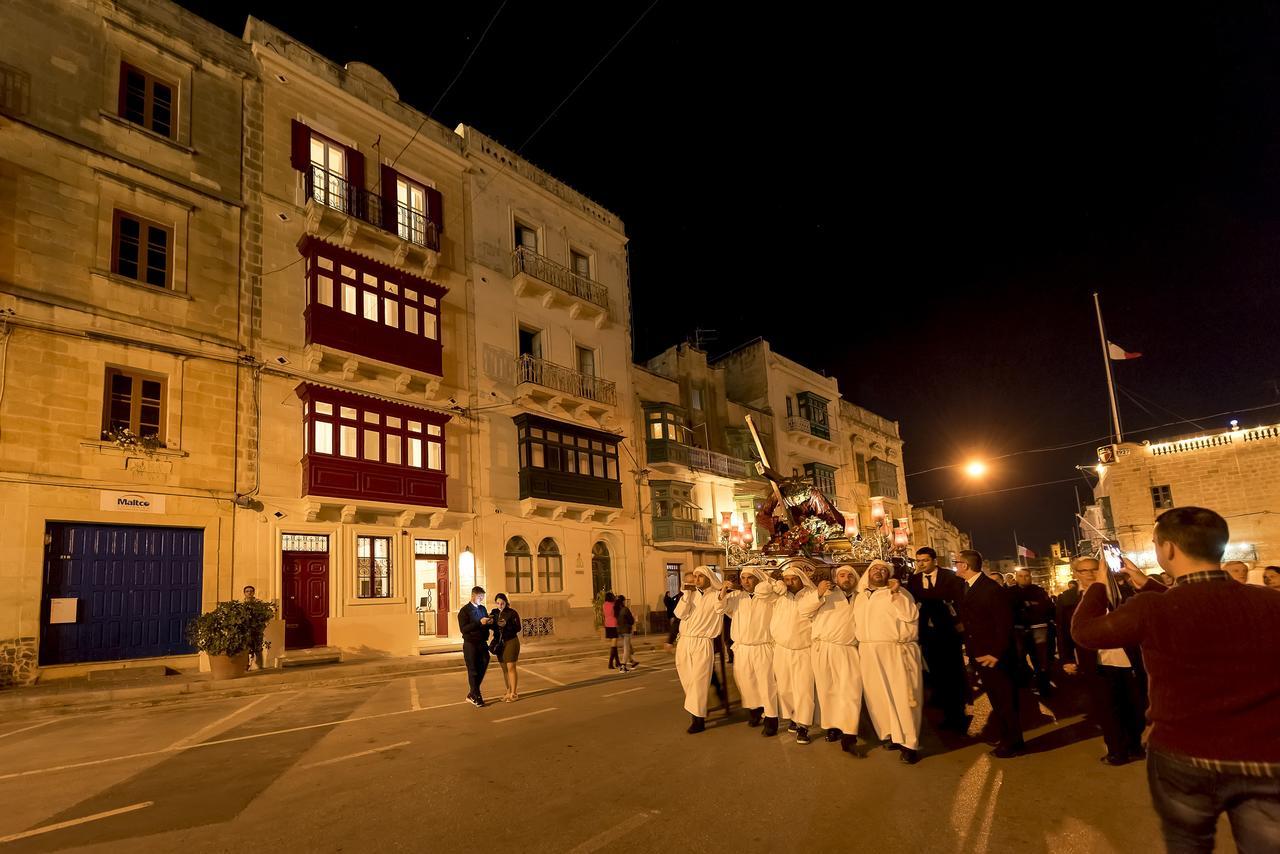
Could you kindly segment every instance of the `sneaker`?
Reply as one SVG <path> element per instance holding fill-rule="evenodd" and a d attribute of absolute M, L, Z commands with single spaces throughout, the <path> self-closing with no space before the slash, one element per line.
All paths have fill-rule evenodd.
<path fill-rule="evenodd" d="M 825 739 L 828 743 L 833 743 L 839 740 L 843 735 L 842 731 L 836 728 L 830 728 L 826 730 Z"/>
<path fill-rule="evenodd" d="M 798 728 L 795 722 L 790 722 L 787 728 L 787 732 L 793 734 L 797 732 Z"/>
<path fill-rule="evenodd" d="M 473 695 L 467 695 L 466 701 L 477 707 L 481 704 L 477 700 Z"/>
<path fill-rule="evenodd" d="M 624 665 L 620 667 L 620 672 L 624 674 L 629 672 L 629 667 L 625 665 Z"/>
<path fill-rule="evenodd" d="M 802 745 L 811 743 L 807 727 L 798 727 L 796 743 Z"/>

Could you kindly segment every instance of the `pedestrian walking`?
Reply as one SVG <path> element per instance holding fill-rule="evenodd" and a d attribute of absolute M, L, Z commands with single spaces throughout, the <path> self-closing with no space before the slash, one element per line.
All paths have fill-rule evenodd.
<path fill-rule="evenodd" d="M 470 601 L 460 609 L 457 618 L 463 641 L 463 654 L 468 676 L 469 689 L 466 699 L 478 708 L 484 706 L 481 688 L 490 658 L 488 643 L 494 627 L 493 622 L 484 604 L 485 589 L 476 585 L 471 592 Z"/>
<path fill-rule="evenodd" d="M 639 664 L 635 661 L 632 643 L 636 619 L 626 604 L 626 597 L 622 595 L 617 595 L 613 604 L 616 626 L 620 642 L 619 671 L 625 673 Z"/>
<path fill-rule="evenodd" d="M 919 735 L 922 716 L 922 659 L 918 639 L 919 608 L 908 590 L 890 575 L 890 568 L 882 561 L 872 561 L 862 579 L 853 607 L 863 695 L 872 723 L 886 748 L 900 750 L 900 760 L 907 765 L 919 762 Z"/>
<path fill-rule="evenodd" d="M 861 712 L 863 689 L 855 628 L 855 599 L 859 577 L 854 567 L 845 565 L 835 568 L 835 581 L 824 579 L 818 583 L 815 593 L 800 600 L 798 611 L 812 620 L 810 652 L 814 685 L 827 743 L 840 742 L 843 751 L 855 753 L 857 731 Z M 892 565 L 884 561 L 873 561 L 871 565 L 886 578 L 893 570 Z"/>
<path fill-rule="evenodd" d="M 723 582 L 712 566 L 694 569 L 692 582 L 685 585 L 682 597 L 676 608 L 680 623 L 675 655 L 677 672 L 685 694 L 684 708 L 690 713 L 692 720 L 687 732 L 691 734 L 704 732 L 709 688 L 714 669 L 714 640 L 722 631 L 723 602 L 717 594 Z"/>
<path fill-rule="evenodd" d="M 918 631 L 920 645 L 926 668 L 925 679 L 930 691 L 930 702 L 941 710 L 943 717 L 939 725 L 943 729 L 966 731 L 968 724 L 965 708 L 969 693 L 963 654 L 963 640 L 957 624 L 958 607 L 965 594 L 965 583 L 951 570 L 939 566 L 935 549 L 923 547 L 916 552 L 916 571 L 909 578 L 906 586 L 919 608 Z"/>
<path fill-rule="evenodd" d="M 778 729 L 778 692 L 773 670 L 774 653 L 770 625 L 777 596 L 766 572 L 758 567 L 747 567 L 740 574 L 741 590 L 722 590 L 725 612 L 733 618 L 738 634 L 735 644 L 736 653 L 733 665 L 733 674 L 744 706 L 749 712 L 748 727 L 763 726 L 763 736 L 775 736 Z"/>
<path fill-rule="evenodd" d="M 612 670 L 619 667 L 620 663 L 618 651 L 618 632 L 614 604 L 616 600 L 615 594 L 611 592 L 606 592 L 603 600 L 602 609 L 603 624 L 605 637 L 610 643 L 610 650 L 608 668 Z"/>
<path fill-rule="evenodd" d="M 959 612 L 964 631 L 966 649 L 992 706 L 992 721 L 998 735 L 998 742 L 991 754 L 998 758 L 1010 758 L 1022 752 L 1025 747 L 1021 729 L 1015 671 L 1016 650 L 1013 635 L 1013 611 L 1007 590 L 982 572 L 982 554 L 974 550 L 962 550 L 956 558 L 956 572 L 968 586 Z"/>
<path fill-rule="evenodd" d="M 1090 702 L 1090 714 L 1102 731 L 1107 753 L 1100 760 L 1106 764 L 1116 766 L 1146 757 L 1141 737 L 1146 725 L 1147 695 L 1147 677 L 1142 665 L 1141 651 L 1135 646 L 1119 649 L 1091 650 L 1070 642 L 1071 659 L 1063 658 L 1063 670 L 1069 675 L 1078 674 L 1083 680 Z M 1096 558 L 1078 557 L 1072 563 L 1073 576 L 1086 588 L 1098 580 L 1100 565 Z M 1122 603 L 1135 594 L 1126 584 L 1127 591 L 1122 596 Z"/>
<path fill-rule="evenodd" d="M 1274 733 L 1280 714 L 1280 592 L 1237 582 L 1221 566 L 1229 535 L 1228 523 L 1215 511 L 1195 506 L 1166 510 L 1156 520 L 1152 539 L 1157 563 L 1176 580 L 1171 589 L 1145 576 L 1126 558 L 1125 567 L 1141 592 L 1114 608 L 1104 579 L 1088 587 L 1073 618 L 1073 636 L 1079 646 L 1099 650 L 1139 646 L 1148 672 L 1151 726 L 1147 750 L 1147 779 L 1169 852 L 1212 852 L 1219 816 L 1227 812 L 1237 848 L 1244 853 L 1280 851 L 1280 741 Z"/>
<path fill-rule="evenodd" d="M 1018 643 L 1018 662 L 1020 670 L 1024 670 L 1026 660 L 1030 659 L 1037 690 L 1041 697 L 1051 697 L 1051 678 L 1052 652 L 1049 645 L 1050 624 L 1053 618 L 1053 604 L 1044 588 L 1033 583 L 1029 569 L 1019 568 L 1014 573 L 1014 585 L 1008 590 L 1014 609 L 1015 637 Z"/>
<path fill-rule="evenodd" d="M 498 593 L 495 598 L 496 608 L 491 616 L 495 621 L 495 638 L 499 644 L 497 656 L 502 669 L 506 691 L 502 699 L 505 702 L 513 702 L 519 699 L 518 690 L 518 673 L 517 664 L 520 654 L 522 625 L 518 612 L 510 606 L 509 599 L 505 593 Z"/>
<path fill-rule="evenodd" d="M 817 606 L 815 585 L 806 571 L 807 561 L 801 558 L 794 558 L 773 574 L 773 588 L 778 597 L 770 623 L 770 632 L 774 642 L 774 673 L 778 691 L 780 715 L 789 718 L 788 731 L 796 733 L 797 744 L 810 744 L 808 728 L 815 723 L 815 686 L 812 655 L 812 623 L 810 615 Z"/>

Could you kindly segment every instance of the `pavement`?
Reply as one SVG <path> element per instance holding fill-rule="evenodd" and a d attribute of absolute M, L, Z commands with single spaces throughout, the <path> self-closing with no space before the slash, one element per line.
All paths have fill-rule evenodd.
<path fill-rule="evenodd" d="M 671 656 L 659 650 L 639 653 L 641 667 L 627 675 L 607 670 L 603 646 L 595 656 L 521 661 L 519 701 L 476 708 L 465 702 L 466 675 L 451 668 L 275 686 L 271 692 L 186 694 L 97 707 L 8 711 L 0 720 L 0 851 L 278 852 L 453 851 L 490 847 L 523 852 L 813 852 L 858 850 L 954 852 L 1123 852 L 1159 850 L 1159 834 L 1140 762 L 1115 769 L 1098 763 L 1104 748 L 1069 692 L 1047 704 L 1027 703 L 1028 755 L 997 761 L 978 738 L 951 736 L 943 742 L 927 724 L 923 760 L 913 767 L 865 739 L 857 758 L 820 739 L 800 746 L 786 732 L 765 740 L 740 711 L 711 713 L 706 733 L 690 736 Z M 484 687 L 491 701 L 504 693 L 500 671 L 491 666 Z M 981 733 L 988 708 L 980 698 L 970 733 Z M 1219 851 L 1233 851 L 1228 832 L 1219 831 Z"/>

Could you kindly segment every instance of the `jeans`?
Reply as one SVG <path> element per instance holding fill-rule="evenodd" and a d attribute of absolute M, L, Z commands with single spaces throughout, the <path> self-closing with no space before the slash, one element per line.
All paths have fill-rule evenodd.
<path fill-rule="evenodd" d="M 1147 767 L 1149 785 L 1154 806 L 1161 819 L 1164 838 L 1169 854 L 1213 851 L 1217 818 L 1224 810 L 1228 815 L 1236 845 L 1241 854 L 1258 854 L 1280 850 L 1280 778 L 1247 775 L 1199 768 L 1172 754 L 1149 748 Z"/>
<path fill-rule="evenodd" d="M 632 644 L 633 636 L 631 633 L 619 634 L 620 648 L 620 660 L 623 665 L 628 664 L 634 660 L 634 656 Z"/>
<path fill-rule="evenodd" d="M 481 697 L 481 686 L 490 658 L 490 653 L 485 645 L 463 642 L 463 648 L 464 660 L 467 670 L 469 686 L 469 696 L 479 698 Z"/>

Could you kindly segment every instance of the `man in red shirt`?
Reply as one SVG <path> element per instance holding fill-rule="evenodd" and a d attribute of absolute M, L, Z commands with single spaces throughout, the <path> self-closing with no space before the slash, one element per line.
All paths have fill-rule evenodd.
<path fill-rule="evenodd" d="M 1171 589 L 1145 576 L 1127 560 L 1125 570 L 1142 591 L 1111 611 L 1106 580 L 1095 581 L 1086 591 L 1072 619 L 1072 637 L 1079 646 L 1096 650 L 1140 646 L 1149 677 L 1151 728 L 1148 749 L 1148 782 L 1169 852 L 1212 852 L 1217 819 L 1224 811 L 1228 814 L 1237 846 L 1242 852 L 1280 851 L 1280 740 L 1275 733 L 1280 705 L 1280 591 L 1234 582 L 1220 565 L 1230 535 L 1224 518 L 1198 506 L 1167 510 L 1156 519 L 1153 541 L 1157 563 L 1176 580 Z"/>

